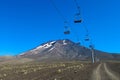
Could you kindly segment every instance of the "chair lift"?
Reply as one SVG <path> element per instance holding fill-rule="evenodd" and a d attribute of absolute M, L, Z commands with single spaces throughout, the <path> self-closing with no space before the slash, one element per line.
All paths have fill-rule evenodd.
<path fill-rule="evenodd" d="M 87 34 L 84 40 L 86 41 L 89 41 L 90 40 L 88 35 Z"/>
<path fill-rule="evenodd" d="M 80 13 L 79 13 L 75 14 L 74 24 L 75 23 L 81 23 L 82 21 L 82 19 Z"/>
<path fill-rule="evenodd" d="M 66 20 L 64 23 L 65 24 L 64 28 L 65 28 L 64 34 L 67 35 L 71 34 L 70 33 L 70 27 L 69 29 L 68 24 Z"/>
<path fill-rule="evenodd" d="M 68 30 L 66 31 L 64 31 L 65 36 L 66 35 L 70 34 L 70 31 Z"/>
<path fill-rule="evenodd" d="M 65 35 L 69 35 L 70 33 L 69 27 L 67 26 L 65 26 L 65 30 L 64 33 Z"/>
<path fill-rule="evenodd" d="M 78 0 L 74 0 L 78 11 L 75 15 L 74 23 L 81 23 L 82 22 L 81 15 L 81 10 L 79 5 L 77 1 Z"/>

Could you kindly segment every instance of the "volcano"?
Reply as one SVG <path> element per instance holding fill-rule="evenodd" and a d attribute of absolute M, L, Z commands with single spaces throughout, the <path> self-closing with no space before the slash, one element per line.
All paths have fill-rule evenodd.
<path fill-rule="evenodd" d="M 40 60 L 90 60 L 91 58 L 91 49 L 88 48 L 81 45 L 79 45 L 79 44 L 67 39 L 63 39 L 65 40 L 61 40 L 49 41 L 45 43 L 44 43 L 37 47 L 28 51 L 24 52 L 17 56 L 21 57 L 30 58 Z M 116 58 L 112 55 L 114 54 L 112 54 L 98 50 L 94 49 L 95 57 L 96 60 L 102 60 L 113 59 Z"/>

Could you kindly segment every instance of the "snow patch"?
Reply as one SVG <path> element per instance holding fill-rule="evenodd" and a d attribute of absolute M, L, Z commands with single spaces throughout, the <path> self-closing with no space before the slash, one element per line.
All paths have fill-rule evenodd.
<path fill-rule="evenodd" d="M 32 53 L 37 54 L 39 52 L 44 50 L 53 46 L 53 44 L 57 41 L 51 41 L 53 42 L 49 42 L 43 45 L 39 46 L 32 50 L 30 50 L 31 53 L 34 54 Z M 21 54 L 19 55 L 21 56 L 26 54 L 27 53 L 23 53 Z M 53 48 L 50 49 L 50 50 L 51 51 Z"/>
<path fill-rule="evenodd" d="M 66 40 L 63 40 L 63 45 L 67 45 Z"/>
<path fill-rule="evenodd" d="M 53 44 L 57 41 L 53 41 L 44 45 L 44 48 L 48 48 L 53 46 Z"/>
<path fill-rule="evenodd" d="M 21 53 L 20 56 L 24 55 L 26 53 Z"/>
<path fill-rule="evenodd" d="M 52 45 L 48 43 L 44 45 L 43 48 L 48 48 L 52 46 Z"/>
<path fill-rule="evenodd" d="M 54 48 L 53 46 L 50 50 L 49 48 L 49 51 L 53 50 Z"/>
<path fill-rule="evenodd" d="M 55 43 L 57 41 L 53 41 L 49 43 L 51 44 L 51 45 Z"/>
<path fill-rule="evenodd" d="M 35 50 L 43 48 L 48 48 L 54 45 L 51 44 L 53 44 L 57 41 L 53 41 L 49 43 L 47 43 L 36 48 Z"/>
<path fill-rule="evenodd" d="M 40 46 L 35 49 L 38 49 L 43 48 L 43 46 Z"/>

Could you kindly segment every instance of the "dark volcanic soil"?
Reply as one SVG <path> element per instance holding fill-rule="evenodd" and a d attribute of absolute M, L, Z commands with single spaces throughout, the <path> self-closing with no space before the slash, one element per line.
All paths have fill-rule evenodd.
<path fill-rule="evenodd" d="M 119 74 L 120 77 L 120 62 L 116 63 L 118 62 L 112 62 L 110 63 L 111 62 L 107 63 L 110 69 L 118 74 Z"/>
<path fill-rule="evenodd" d="M 96 77 L 93 79 L 92 80 L 102 80 L 102 78 L 101 79 L 97 79 L 101 76 L 101 77 L 104 75 L 101 73 L 104 73 L 105 74 L 104 76 L 104 80 L 109 79 L 107 80 L 111 79 L 108 74 L 109 73 L 105 73 L 107 72 L 107 69 L 112 71 L 116 73 L 112 73 L 115 74 L 117 74 L 119 77 L 120 73 L 120 63 L 104 63 L 100 64 L 100 63 L 93 64 L 89 62 L 81 62 L 75 61 L 77 62 L 72 61 L 74 62 L 60 62 L 44 63 L 36 62 L 20 64 L 8 64 L 0 65 L 0 80 L 91 80 L 91 77 L 94 76 L 93 73 L 94 71 L 96 76 L 97 75 L 99 77 Z M 108 67 L 106 68 L 105 69 L 105 64 Z M 102 72 L 100 71 L 102 70 Z M 96 74 L 97 73 L 99 74 Z M 107 76 L 109 77 L 106 77 Z"/>
<path fill-rule="evenodd" d="M 97 65 L 97 64 L 86 63 L 76 62 L 61 62 L 57 63 L 28 63 L 24 64 L 12 65 L 6 65 L 8 64 L 0 66 L 0 80 L 89 80 L 91 76 L 91 73 L 93 70 Z"/>

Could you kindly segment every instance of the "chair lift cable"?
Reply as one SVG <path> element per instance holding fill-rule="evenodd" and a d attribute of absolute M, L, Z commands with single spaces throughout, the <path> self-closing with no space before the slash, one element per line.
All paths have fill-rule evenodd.
<path fill-rule="evenodd" d="M 56 10 L 57 12 L 61 17 L 64 21 L 68 21 L 66 19 L 60 11 L 55 4 L 53 0 L 50 0 L 51 3 Z"/>
<path fill-rule="evenodd" d="M 56 10 L 57 12 L 61 17 L 64 21 L 64 27 L 65 29 L 64 34 L 66 35 L 70 34 L 70 27 L 68 26 L 68 22 L 61 12 L 60 11 L 55 4 L 53 0 L 50 0 L 51 3 Z M 67 26 L 66 27 L 66 25 L 67 25 Z"/>
<path fill-rule="evenodd" d="M 74 0 L 75 3 L 78 10 L 78 14 L 79 12 L 81 14 L 80 6 L 78 4 L 77 0 Z"/>

